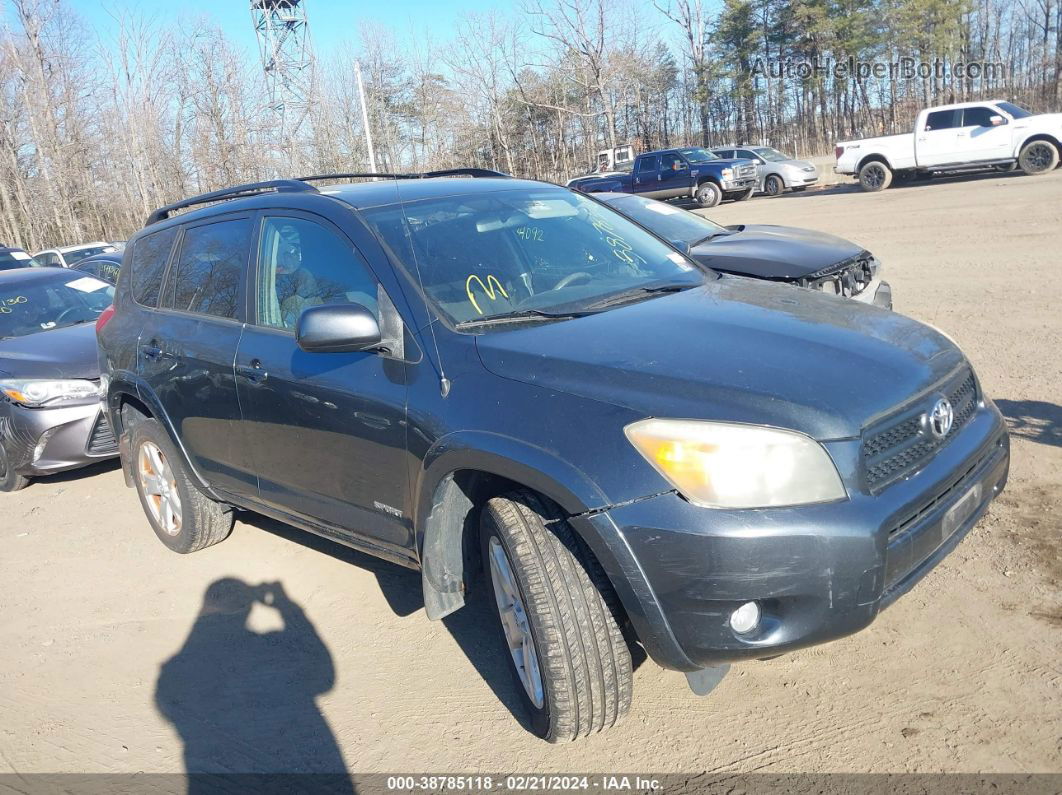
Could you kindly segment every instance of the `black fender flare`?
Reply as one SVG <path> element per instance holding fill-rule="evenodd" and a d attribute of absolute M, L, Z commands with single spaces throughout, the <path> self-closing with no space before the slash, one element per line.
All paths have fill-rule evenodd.
<path fill-rule="evenodd" d="M 467 584 L 465 534 L 477 530 L 466 523 L 474 515 L 472 498 L 462 490 L 454 475 L 465 470 L 499 477 L 532 489 L 555 501 L 568 515 L 570 523 L 601 564 L 637 634 L 651 658 L 675 670 L 692 670 L 699 667 L 689 661 L 677 642 L 652 589 L 632 551 L 607 514 L 608 499 L 581 470 L 544 449 L 513 438 L 489 432 L 469 431 L 442 436 L 429 450 L 419 477 L 414 518 L 426 614 L 433 620 L 441 619 L 463 606 Z"/>
<path fill-rule="evenodd" d="M 194 465 L 180 437 L 154 391 L 137 374 L 127 370 L 116 370 L 111 373 L 106 399 L 107 413 L 120 449 L 124 449 L 122 439 L 128 431 L 124 426 L 121 414 L 121 407 L 126 398 L 132 398 L 147 408 L 153 418 L 162 426 L 181 458 L 181 462 L 193 483 L 208 496 L 217 501 L 223 501 L 211 488 L 209 484 Z M 127 485 L 131 485 L 129 466 L 123 455 L 122 465 L 126 472 Z"/>

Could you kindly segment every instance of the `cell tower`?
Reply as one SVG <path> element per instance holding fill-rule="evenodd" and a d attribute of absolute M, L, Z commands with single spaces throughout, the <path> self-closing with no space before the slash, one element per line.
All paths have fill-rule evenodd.
<path fill-rule="evenodd" d="M 268 84 L 271 109 L 279 115 L 282 135 L 292 136 L 297 132 L 307 114 L 313 67 L 313 62 L 305 4 L 304 0 L 250 0 L 250 8 L 259 44 L 261 59 Z"/>

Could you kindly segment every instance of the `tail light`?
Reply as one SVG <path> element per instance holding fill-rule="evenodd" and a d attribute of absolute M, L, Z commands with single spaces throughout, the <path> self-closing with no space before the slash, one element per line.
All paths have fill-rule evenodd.
<path fill-rule="evenodd" d="M 113 304 L 105 309 L 98 317 L 95 325 L 97 336 L 115 314 L 115 308 Z"/>
<path fill-rule="evenodd" d="M 839 160 L 844 153 L 845 149 L 843 146 L 835 146 L 835 158 Z"/>

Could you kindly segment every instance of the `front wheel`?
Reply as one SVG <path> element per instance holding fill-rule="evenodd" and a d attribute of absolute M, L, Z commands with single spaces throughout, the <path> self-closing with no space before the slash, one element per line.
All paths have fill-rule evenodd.
<path fill-rule="evenodd" d="M 2 443 L 0 443 L 0 492 L 14 492 L 24 488 L 29 484 L 29 479 L 15 471 L 14 467 Z"/>
<path fill-rule="evenodd" d="M 722 192 L 719 186 L 715 182 L 705 182 L 698 186 L 696 193 L 696 200 L 702 208 L 711 208 L 716 206 L 722 201 Z"/>
<path fill-rule="evenodd" d="M 772 174 L 767 176 L 764 182 L 764 192 L 767 196 L 772 197 L 781 195 L 785 189 L 784 180 L 778 175 Z"/>
<path fill-rule="evenodd" d="M 1059 163 L 1059 151 L 1051 142 L 1042 140 L 1036 140 L 1025 145 L 1019 154 L 1018 163 L 1024 173 L 1028 175 L 1039 175 L 1052 171 Z"/>
<path fill-rule="evenodd" d="M 483 510 L 481 524 L 481 551 L 512 672 L 535 734 L 551 742 L 569 741 L 613 727 L 630 709 L 632 691 L 632 661 L 617 620 L 616 597 L 601 568 L 557 506 L 531 491 L 519 490 L 490 500 Z"/>
<path fill-rule="evenodd" d="M 145 513 L 156 535 L 170 549 L 179 553 L 190 553 L 220 542 L 228 536 L 233 526 L 233 515 L 230 509 L 208 498 L 189 479 L 179 455 L 162 426 L 156 420 L 146 419 L 134 425 L 130 434 L 130 452 L 132 459 L 135 486 Z"/>
<path fill-rule="evenodd" d="M 868 192 L 876 192 L 888 188 L 892 181 L 893 172 L 886 164 L 880 161 L 870 161 L 861 168 L 858 175 L 861 188 Z"/>

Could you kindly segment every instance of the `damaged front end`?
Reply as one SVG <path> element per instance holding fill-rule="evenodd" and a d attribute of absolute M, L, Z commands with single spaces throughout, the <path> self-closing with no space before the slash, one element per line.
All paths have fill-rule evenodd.
<path fill-rule="evenodd" d="M 881 263 L 870 252 L 865 251 L 858 255 L 795 280 L 796 285 L 833 295 L 842 296 L 887 309 L 892 309 L 892 297 L 890 284 L 881 280 Z"/>

